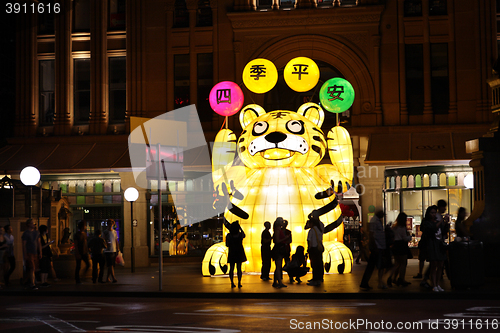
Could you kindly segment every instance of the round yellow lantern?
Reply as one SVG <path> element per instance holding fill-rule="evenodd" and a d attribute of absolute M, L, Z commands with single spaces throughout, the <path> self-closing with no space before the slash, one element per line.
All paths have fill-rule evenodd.
<path fill-rule="evenodd" d="M 262 58 L 258 58 L 251 61 L 246 65 L 243 71 L 242 78 L 245 85 L 252 92 L 261 94 L 267 92 L 273 88 L 276 84 L 278 79 L 278 75 L 277 70 L 275 66 L 271 61 Z"/>
<path fill-rule="evenodd" d="M 295 91 L 300 92 L 305 92 L 310 90 L 315 87 L 319 80 L 320 74 L 319 69 L 317 65 L 312 59 L 305 57 L 298 57 L 289 61 L 284 70 L 284 77 L 285 81 L 289 87 Z"/>

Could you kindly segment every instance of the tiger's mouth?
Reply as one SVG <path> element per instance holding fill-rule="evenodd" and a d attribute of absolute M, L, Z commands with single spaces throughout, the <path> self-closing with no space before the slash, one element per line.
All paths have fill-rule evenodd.
<path fill-rule="evenodd" d="M 295 153 L 296 152 L 292 151 L 286 149 L 276 148 L 271 148 L 273 149 L 268 149 L 260 152 L 261 157 L 268 160 L 280 160 L 292 157 Z"/>
<path fill-rule="evenodd" d="M 287 138 L 285 140 L 278 143 L 269 142 L 264 136 L 259 137 L 250 142 L 248 149 L 249 153 L 253 156 L 259 152 L 263 158 L 273 160 L 277 160 L 291 157 L 297 152 L 302 154 L 306 154 L 309 150 L 309 146 L 306 140 L 299 136 L 291 134 L 287 134 Z"/>

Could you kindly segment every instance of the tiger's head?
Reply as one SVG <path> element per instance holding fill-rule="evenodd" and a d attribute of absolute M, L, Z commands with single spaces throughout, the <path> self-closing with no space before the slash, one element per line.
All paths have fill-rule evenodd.
<path fill-rule="evenodd" d="M 270 167 L 315 167 L 323 157 L 327 148 L 326 141 L 321 126 L 324 120 L 324 111 L 316 103 L 305 103 L 296 112 L 283 110 L 279 110 L 266 113 L 262 107 L 255 104 L 249 105 L 241 110 L 239 119 L 243 130 L 237 144 L 240 158 L 246 166 L 252 169 Z"/>

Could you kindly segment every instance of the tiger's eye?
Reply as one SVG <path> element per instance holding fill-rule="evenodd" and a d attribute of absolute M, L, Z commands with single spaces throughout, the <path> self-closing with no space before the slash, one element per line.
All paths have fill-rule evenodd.
<path fill-rule="evenodd" d="M 269 126 L 267 122 L 263 121 L 261 121 L 256 123 L 255 123 L 253 128 L 252 135 L 254 136 L 258 136 L 264 134 L 267 130 Z"/>

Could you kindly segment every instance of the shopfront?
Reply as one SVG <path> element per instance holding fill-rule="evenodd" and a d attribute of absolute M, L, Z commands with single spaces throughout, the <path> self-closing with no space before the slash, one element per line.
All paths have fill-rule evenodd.
<path fill-rule="evenodd" d="M 416 247 L 421 236 L 420 226 L 427 207 L 437 204 L 437 200 L 445 200 L 448 204 L 446 213 L 451 216 L 451 224 L 450 241 L 454 240 L 455 234 L 454 221 L 456 220 L 459 207 L 465 207 L 468 216 L 473 208 L 473 191 L 468 183 L 472 173 L 472 168 L 460 165 L 458 166 L 432 166 L 386 169 L 384 175 L 385 179 L 383 193 L 387 224 L 395 221 L 398 214 L 402 211 L 408 215 L 407 228 L 414 235 L 411 245 Z"/>

